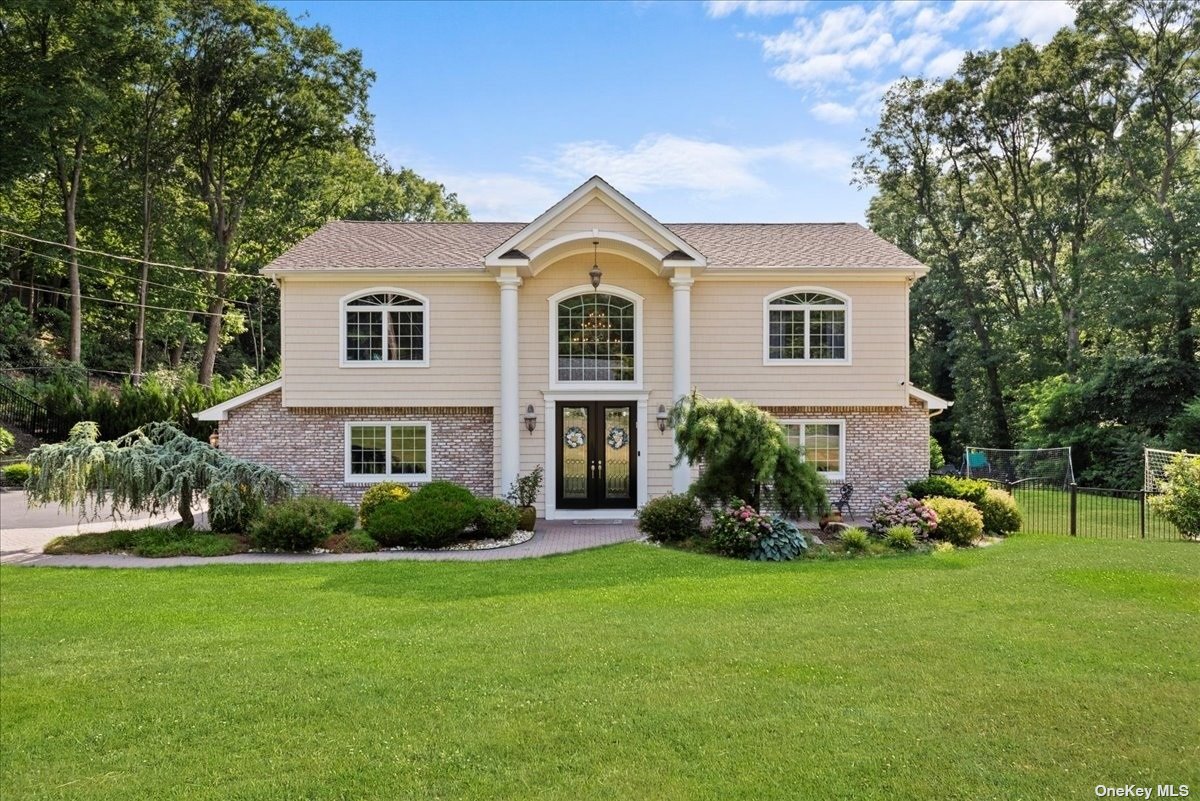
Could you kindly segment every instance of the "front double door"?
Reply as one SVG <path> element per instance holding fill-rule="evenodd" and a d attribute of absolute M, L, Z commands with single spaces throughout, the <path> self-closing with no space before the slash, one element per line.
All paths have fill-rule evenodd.
<path fill-rule="evenodd" d="M 635 403 L 610 401 L 572 402 L 557 404 L 557 508 L 565 509 L 635 508 L 637 504 L 636 491 L 637 447 Z"/>

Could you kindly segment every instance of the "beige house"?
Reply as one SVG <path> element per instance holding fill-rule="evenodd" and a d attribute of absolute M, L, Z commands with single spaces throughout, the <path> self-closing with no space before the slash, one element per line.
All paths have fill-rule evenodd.
<path fill-rule="evenodd" d="M 949 405 L 908 382 L 908 292 L 928 268 L 857 224 L 662 224 L 596 176 L 530 223 L 329 223 L 266 268 L 281 290 L 283 378 L 198 414 L 217 421 L 223 450 L 279 468 L 338 498 L 354 502 L 371 482 L 452 479 L 481 494 L 503 494 L 518 476 L 543 465 L 547 482 L 538 508 L 547 518 L 624 517 L 653 496 L 686 489 L 692 476 L 687 465 L 674 466 L 673 438 L 665 417 L 675 400 L 694 389 L 709 397 L 730 396 L 764 407 L 782 420 L 793 442 L 833 485 L 852 483 L 861 506 L 927 472 L 929 418 Z"/>

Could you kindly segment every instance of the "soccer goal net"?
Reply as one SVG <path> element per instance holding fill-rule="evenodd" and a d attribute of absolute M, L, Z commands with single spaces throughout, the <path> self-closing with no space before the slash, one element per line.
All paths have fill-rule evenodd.
<path fill-rule="evenodd" d="M 995 481 L 1010 485 L 1029 483 L 1066 489 L 1075 481 L 1070 447 L 1038 449 L 1004 449 L 967 447 L 965 451 L 963 473 L 966 477 Z"/>
<path fill-rule="evenodd" d="M 1176 457 L 1186 452 L 1144 448 L 1144 481 L 1143 488 L 1146 492 L 1157 493 L 1164 491 L 1162 485 L 1166 478 L 1165 468 Z M 1194 458 L 1200 458 L 1199 454 Z"/>

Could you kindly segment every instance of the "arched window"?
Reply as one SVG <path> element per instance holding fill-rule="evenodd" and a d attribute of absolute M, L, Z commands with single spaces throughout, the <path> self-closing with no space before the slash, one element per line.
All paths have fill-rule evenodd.
<path fill-rule="evenodd" d="M 636 382 L 636 302 L 630 299 L 609 293 L 586 292 L 558 301 L 557 308 L 557 380 L 561 382 Z"/>
<path fill-rule="evenodd" d="M 364 364 L 422 366 L 428 363 L 428 337 L 427 302 L 421 297 L 394 291 L 372 291 L 343 300 L 344 340 L 343 363 L 351 365 Z"/>
<path fill-rule="evenodd" d="M 792 291 L 768 300 L 766 312 L 766 356 L 768 362 L 823 361 L 848 361 L 848 302 L 843 298 L 817 291 Z"/>

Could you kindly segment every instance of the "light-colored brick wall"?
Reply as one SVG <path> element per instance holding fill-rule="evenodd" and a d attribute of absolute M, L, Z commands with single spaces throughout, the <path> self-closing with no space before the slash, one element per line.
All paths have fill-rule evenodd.
<path fill-rule="evenodd" d="M 870 511 L 881 497 L 899 492 L 908 481 L 928 475 L 929 455 L 928 449 L 929 419 L 923 406 L 915 401 L 905 408 L 849 407 L 763 407 L 779 419 L 818 419 L 843 420 L 845 425 L 845 481 L 853 486 L 852 506 L 855 517 L 861 517 Z M 831 500 L 836 499 L 841 480 L 830 485 Z"/>
<path fill-rule="evenodd" d="M 493 494 L 493 409 L 489 407 L 328 408 L 281 408 L 281 393 L 277 391 L 228 412 L 228 419 L 219 423 L 220 449 L 234 456 L 272 467 L 306 482 L 317 493 L 356 505 L 369 484 L 344 482 L 345 423 L 352 421 L 396 421 L 417 420 L 430 422 L 431 446 L 431 478 L 454 481 L 485 497 Z"/>

